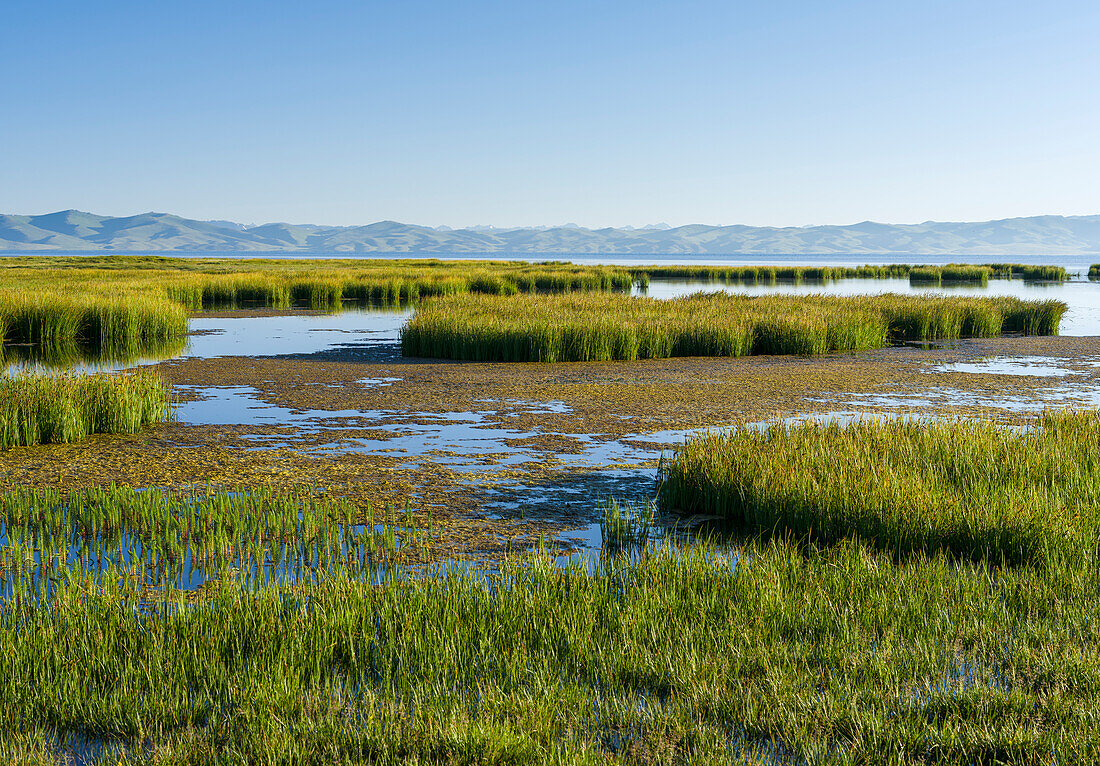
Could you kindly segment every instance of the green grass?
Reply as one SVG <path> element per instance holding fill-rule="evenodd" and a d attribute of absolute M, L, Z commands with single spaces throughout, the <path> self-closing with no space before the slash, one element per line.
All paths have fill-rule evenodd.
<path fill-rule="evenodd" d="M 550 263 L 407 260 L 286 260 L 182 259 L 124 256 L 89 257 L 34 257 L 5 259 L 0 265 L 0 344 L 34 344 L 36 356 L 52 364 L 63 363 L 75 348 L 86 357 L 131 359 L 163 349 L 187 334 L 189 312 L 212 308 L 300 307 L 333 311 L 349 304 L 403 305 L 426 297 L 468 292 L 508 295 L 520 292 L 629 291 L 637 279 L 623 269 Z"/>
<path fill-rule="evenodd" d="M 97 433 L 135 433 L 146 425 L 166 421 L 171 415 L 174 406 L 168 386 L 158 376 L 142 373 L 119 375 L 43 375 L 34 373 L 0 374 L 0 448 L 75 441 Z"/>
<path fill-rule="evenodd" d="M 637 505 L 621 503 L 612 498 L 603 506 L 600 516 L 601 538 L 604 548 L 608 550 L 618 550 L 636 548 L 644 548 L 649 542 L 654 520 L 655 506 L 651 504 Z"/>
<path fill-rule="evenodd" d="M 122 256 L 6 258 L 0 265 L 0 348 L 5 344 L 32 344 L 34 358 L 58 366 L 74 356 L 125 361 L 172 347 L 187 334 L 189 312 L 212 308 L 274 308 L 298 307 L 336 311 L 346 304 L 403 305 L 426 297 L 471 292 L 505 296 L 522 292 L 559 293 L 578 291 L 629 291 L 637 279 L 625 270 L 596 266 L 588 267 L 560 263 L 407 261 L 184 259 Z"/>
<path fill-rule="evenodd" d="M 247 306 L 278 307 L 301 306 L 318 309 L 338 309 L 346 302 L 376 305 L 403 305 L 427 297 L 471 292 L 494 295 L 512 295 L 518 293 L 558 293 L 584 291 L 629 291 L 636 280 L 626 271 L 603 267 L 575 267 L 563 264 L 532 265 L 524 263 L 463 264 L 460 269 L 439 263 L 420 264 L 406 263 L 381 267 L 376 265 L 331 264 L 321 261 L 311 269 L 277 271 L 273 269 L 253 274 L 203 275 L 178 280 L 167 288 L 169 297 L 194 310 L 205 308 Z"/>
<path fill-rule="evenodd" d="M 1005 332 L 1055 334 L 1066 304 L 1055 301 L 1023 301 L 1011 298 L 990 299 L 891 295 L 851 297 L 817 296 L 740 296 L 721 294 L 700 295 L 668 300 L 609 295 L 519 296 L 504 300 L 479 296 L 454 296 L 425 303 L 402 329 L 402 348 L 404 355 L 485 361 L 545 362 L 637 359 L 679 356 L 739 356 L 751 354 L 815 354 L 882 347 L 892 340 L 923 340 L 965 337 L 993 337 Z"/>
<path fill-rule="evenodd" d="M 869 279 L 902 278 L 907 277 L 912 266 L 900 264 L 880 266 L 842 267 L 792 267 L 758 266 L 725 267 L 717 266 L 652 266 L 634 267 L 630 269 L 635 277 L 650 280 L 685 280 L 742 284 L 775 284 L 781 282 L 795 283 L 810 282 L 824 282 L 845 279 Z"/>
<path fill-rule="evenodd" d="M 66 295 L 54 290 L 0 294 L 0 343 L 34 344 L 45 358 L 64 357 L 69 349 L 77 349 L 82 355 L 117 357 L 136 356 L 146 349 L 155 349 L 169 345 L 186 334 L 188 326 L 188 313 L 177 304 L 144 296 L 112 297 L 86 297 L 81 293 Z"/>
<path fill-rule="evenodd" d="M 412 304 L 423 298 L 468 294 L 507 296 L 517 294 L 559 294 L 575 292 L 626 292 L 636 285 L 645 288 L 651 279 L 691 279 L 737 283 L 823 282 L 836 279 L 904 277 L 921 268 L 906 265 L 849 267 L 708 267 L 654 266 L 627 268 L 576 265 L 560 262 L 401 260 L 377 259 L 188 259 L 147 256 L 94 256 L 72 257 L 38 256 L 7 258 L 0 262 L 0 344 L 37 344 L 40 358 L 64 360 L 70 348 L 80 348 L 84 354 L 125 359 L 147 354 L 186 334 L 188 313 L 212 308 L 306 308 L 334 311 L 349 303 L 390 306 Z M 996 276 L 1025 276 L 1054 268 L 993 263 L 981 268 Z M 940 272 L 954 267 L 933 267 Z"/>
<path fill-rule="evenodd" d="M 0 494 L 0 753 L 17 762 L 51 763 L 50 741 L 76 736 L 95 740 L 114 750 L 107 762 L 196 764 L 257 762 L 529 764 L 690 763 L 1090 763 L 1100 756 L 1100 627 L 1094 617 L 1100 585 L 1095 529 L 1086 524 L 1076 553 L 1002 567 L 994 554 L 972 557 L 913 550 L 887 535 L 869 541 L 854 530 L 826 544 L 777 533 L 682 546 L 665 543 L 628 557 L 604 556 L 592 572 L 582 564 L 559 568 L 540 555 L 512 559 L 491 572 L 451 567 L 415 575 L 388 563 L 422 533 L 322 492 L 199 489 L 183 493 L 108 487 L 68 492 L 26 490 Z M 969 476 L 965 510 L 979 520 L 1002 495 L 979 493 L 981 468 L 996 487 L 1013 471 L 1047 484 L 1089 496 L 1100 415 L 1051 415 L 1021 439 L 1056 430 L 1058 443 L 1001 451 L 1014 434 L 1004 427 L 954 434 L 927 472 L 896 475 L 905 488 L 932 476 Z M 860 451 L 831 445 L 836 476 L 850 477 L 848 505 L 875 489 L 857 469 Z M 633 510 L 608 506 L 608 535 L 636 544 L 639 518 Z M 780 450 L 765 476 L 812 475 L 814 460 Z M 910 451 L 912 468 L 926 463 L 925 435 L 890 438 L 885 454 Z M 1035 526 L 1054 534 L 1062 527 L 1061 508 L 1051 506 Z M 177 588 L 195 570 L 210 578 L 196 591 Z M 881 450 L 870 449 L 882 476 L 895 477 Z M 283 568 L 279 585 L 260 570 Z"/>
<path fill-rule="evenodd" d="M 991 278 L 1016 278 L 1028 281 L 1064 281 L 1069 278 L 1064 267 L 1049 265 L 1035 265 L 992 263 L 983 265 L 991 270 Z"/>
<path fill-rule="evenodd" d="M 0 749 L 37 752 L 34 736 L 73 732 L 128 748 L 126 763 L 204 764 L 213 762 L 542 764 L 547 763 L 756 763 L 778 752 L 786 763 L 1016 763 L 1093 762 L 1100 753 L 1097 579 L 1094 568 L 1007 569 L 922 556 L 899 562 L 852 540 L 821 550 L 773 540 L 733 548 L 662 549 L 623 565 L 610 558 L 594 573 L 525 560 L 480 577 L 461 570 L 411 579 L 384 576 L 376 582 L 334 574 L 313 585 L 281 591 L 235 581 L 212 585 L 197 602 L 176 591 L 151 604 L 145 591 L 120 572 L 108 587 L 82 563 L 55 569 L 49 599 L 12 601 L 0 614 Z"/>
<path fill-rule="evenodd" d="M 1064 267 L 1003 263 L 977 265 L 951 264 L 944 266 L 897 264 L 850 267 L 791 267 L 757 266 L 728 267 L 714 266 L 654 266 L 630 267 L 635 276 L 655 280 L 693 280 L 734 284 L 775 284 L 779 282 L 806 283 L 825 282 L 846 279 L 909 279 L 915 283 L 974 283 L 985 284 L 988 279 L 1012 279 L 1061 281 L 1068 278 Z"/>
<path fill-rule="evenodd" d="M 810 423 L 702 436 L 687 443 L 663 466 L 661 499 L 665 509 L 716 515 L 752 532 L 788 532 L 828 544 L 851 536 L 893 551 L 945 551 L 960 557 L 988 559 L 995 563 L 1046 563 L 1055 558 L 1079 559 L 1096 545 L 1100 528 L 1100 413 L 1062 411 L 1048 413 L 1030 427 L 1015 429 L 985 421 L 960 420 L 914 421 L 870 419 L 847 425 Z"/>
<path fill-rule="evenodd" d="M 950 265 L 948 266 L 934 266 L 916 267 L 910 270 L 908 275 L 910 283 L 914 285 L 966 284 L 974 284 L 985 286 L 993 272 L 991 268 L 983 266 Z"/>

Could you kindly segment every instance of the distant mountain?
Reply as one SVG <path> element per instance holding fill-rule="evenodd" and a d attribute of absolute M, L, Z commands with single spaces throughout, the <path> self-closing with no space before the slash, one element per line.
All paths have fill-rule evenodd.
<path fill-rule="evenodd" d="M 405 252 L 409 253 L 632 254 L 856 254 L 1000 256 L 1023 255 L 1100 255 L 1100 216 L 1041 216 L 972 223 L 929 222 L 899 225 L 868 222 L 845 226 L 773 227 L 689 225 L 671 228 L 661 224 L 644 227 L 588 229 L 571 224 L 552 227 L 514 228 L 477 227 L 462 229 L 434 228 L 384 221 L 362 226 L 339 227 L 280 223 L 245 225 L 227 221 L 198 221 L 158 212 L 126 217 L 110 217 L 72 210 L 34 216 L 0 215 L 0 251 L 154 251 L 375 253 Z"/>

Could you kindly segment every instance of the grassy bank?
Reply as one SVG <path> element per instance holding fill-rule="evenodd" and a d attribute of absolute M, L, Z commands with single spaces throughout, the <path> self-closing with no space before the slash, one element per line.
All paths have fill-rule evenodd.
<path fill-rule="evenodd" d="M 992 272 L 988 267 L 974 266 L 948 266 L 940 267 L 927 266 L 923 267 L 915 267 L 910 270 L 908 276 L 911 285 L 966 284 L 979 285 L 983 286 L 987 284 Z"/>
<path fill-rule="evenodd" d="M 37 344 L 45 358 L 64 358 L 63 348 L 80 348 L 84 354 L 128 358 L 186 334 L 188 313 L 212 308 L 301 308 L 336 310 L 347 305 L 407 305 L 423 298 L 472 294 L 495 295 L 627 292 L 635 285 L 645 287 L 651 279 L 690 279 L 736 283 L 821 282 L 835 279 L 905 277 L 920 271 L 920 267 L 901 266 L 831 267 L 741 267 L 727 268 L 664 266 L 629 268 L 578 266 L 562 262 L 462 261 L 415 259 L 234 259 L 99 255 L 84 257 L 24 257 L 0 259 L 0 344 Z M 1046 274 L 1052 268 L 993 264 L 981 267 L 963 267 L 992 277 Z M 942 278 L 952 267 L 931 267 Z"/>
<path fill-rule="evenodd" d="M 585 291 L 629 290 L 638 279 L 623 269 L 600 266 L 578 266 L 561 262 L 532 263 L 509 261 L 447 261 L 427 259 L 255 259 L 177 258 L 130 256 L 63 257 L 32 257 L 0 260 L 0 298 L 43 294 L 72 295 L 79 286 L 79 292 L 101 299 L 120 294 L 130 300 L 141 297 L 174 303 L 192 311 L 205 308 L 244 307 L 298 307 L 320 309 L 336 309 L 346 302 L 396 306 L 425 297 L 470 292 L 499 295 Z"/>
<path fill-rule="evenodd" d="M 183 307 L 170 301 L 139 295 L 124 297 L 87 295 L 81 291 L 67 293 L 60 289 L 16 291 L 10 289 L 6 291 L 0 290 L 0 343 L 37 345 L 48 355 L 63 355 L 65 349 L 74 348 L 87 355 L 123 355 L 168 344 L 186 334 L 189 316 Z"/>
<path fill-rule="evenodd" d="M 519 293 L 555 293 L 601 291 L 629 291 L 636 280 L 628 273 L 618 269 L 599 267 L 576 267 L 565 264 L 490 263 L 486 264 L 465 263 L 456 267 L 442 262 L 428 264 L 408 262 L 360 265 L 321 262 L 311 269 L 299 268 L 224 275 L 195 275 L 178 279 L 167 288 L 169 297 L 193 309 L 245 305 L 271 307 L 305 306 L 317 309 L 337 309 L 347 302 L 375 305 L 402 305 L 427 297 L 465 293 L 512 295 Z"/>
<path fill-rule="evenodd" d="M 1050 412 L 1028 428 L 1015 429 L 983 421 L 936 421 L 862 420 L 847 426 L 811 423 L 704 436 L 690 441 L 663 467 L 662 502 L 669 510 L 718 515 L 750 531 L 787 531 L 828 543 L 853 536 L 883 548 L 899 551 L 947 551 L 958 556 L 1014 563 L 1074 559 L 1091 552 L 1100 537 L 1100 412 Z"/>
<path fill-rule="evenodd" d="M 609 295 L 521 296 L 503 300 L 474 296 L 456 296 L 425 303 L 409 321 L 401 332 L 404 355 L 455 359 L 542 362 L 639 359 L 678 356 L 739 356 L 751 354 L 815 354 L 882 347 L 892 339 L 917 340 L 996 336 L 1004 332 L 1055 334 L 1066 305 L 1056 301 L 1025 301 L 1009 298 L 986 299 L 888 295 L 852 297 L 816 296 L 743 296 L 712 294 L 665 300 Z"/>
<path fill-rule="evenodd" d="M 1021 279 L 1027 281 L 1065 281 L 1068 277 L 1066 270 L 1060 266 L 999 263 L 977 265 L 951 264 L 941 266 L 897 264 L 850 267 L 751 266 L 731 267 L 709 266 L 655 266 L 631 267 L 631 271 L 636 277 L 657 280 L 694 280 L 732 284 L 818 283 L 848 279 L 908 279 L 915 284 L 966 283 L 984 284 L 990 279 Z"/>
<path fill-rule="evenodd" d="M 146 374 L 106 375 L 69 375 L 51 376 L 23 373 L 11 375 L 0 375 L 0 448 L 75 441 L 95 433 L 137 433 L 143 426 L 165 421 L 173 411 L 169 387 L 157 376 Z"/>
<path fill-rule="evenodd" d="M 180 259 L 132 256 L 100 256 L 92 257 L 35 257 L 0 259 L 0 344 L 36 344 L 39 357 L 49 361 L 65 359 L 67 349 L 77 348 L 86 356 L 129 358 L 151 351 L 187 334 L 188 313 L 206 308 L 292 307 L 337 310 L 349 303 L 363 305 L 403 305 L 425 297 L 464 293 L 499 295 L 585 291 L 629 291 L 637 279 L 623 270 L 601 267 L 579 267 L 561 263 L 490 262 L 411 260 L 288 260 Z"/>
<path fill-rule="evenodd" d="M 285 591 L 232 580 L 210 584 L 198 600 L 176 591 L 154 599 L 121 568 L 106 579 L 82 560 L 54 570 L 47 600 L 13 600 L 0 613 L 0 750 L 45 763 L 46 741 L 75 734 L 126 753 L 126 763 L 401 762 L 478 764 L 609 763 L 1015 763 L 1092 762 L 1100 753 L 1095 569 L 1086 567 L 996 569 L 985 563 L 956 565 L 941 556 L 897 561 L 851 540 L 830 549 L 802 548 L 776 540 L 729 549 L 667 549 L 628 563 L 609 559 L 593 576 L 578 568 L 556 569 L 548 563 L 507 565 L 496 575 L 478 576 L 459 570 L 424 578 L 331 576 Z M 9 568 L 4 578 L 32 578 Z M 29 551 L 21 540 L 4 547 Z"/>

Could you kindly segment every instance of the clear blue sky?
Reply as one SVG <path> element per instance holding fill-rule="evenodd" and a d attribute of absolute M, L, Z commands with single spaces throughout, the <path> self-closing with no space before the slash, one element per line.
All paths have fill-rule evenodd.
<path fill-rule="evenodd" d="M 72 207 L 117 216 L 152 210 L 199 218 L 351 224 L 387 219 L 430 225 L 640 225 L 653 222 L 776 225 L 879 221 L 973 220 L 1045 213 L 1100 214 L 1100 2 L 1088 1 L 932 0 L 713 2 L 438 1 L 370 2 L 5 2 L 0 40 L 0 213 L 40 213 Z"/>

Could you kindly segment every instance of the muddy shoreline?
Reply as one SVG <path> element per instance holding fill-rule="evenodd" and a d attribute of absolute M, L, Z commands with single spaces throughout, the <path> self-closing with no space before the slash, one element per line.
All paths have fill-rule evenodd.
<path fill-rule="evenodd" d="M 179 488 L 197 485 L 322 487 L 376 508 L 408 509 L 413 518 L 445 525 L 438 556 L 491 558 L 544 541 L 568 551 L 570 536 L 590 534 L 601 504 L 611 498 L 641 504 L 654 494 L 657 460 L 695 429 L 728 427 L 801 416 L 881 414 L 977 415 L 1021 423 L 1046 406 L 1084 406 L 1100 404 L 1100 337 L 1031 337 L 958 341 L 944 348 L 896 347 L 867 352 L 814 357 L 681 358 L 630 362 L 539 364 L 460 363 L 402 358 L 394 345 L 370 346 L 372 359 L 356 346 L 283 356 L 174 359 L 154 365 L 179 397 L 181 419 L 131 436 L 98 436 L 79 443 L 0 451 L 0 482 L 6 487 L 81 487 L 113 483 Z M 951 365 L 980 365 L 1002 359 L 1041 359 L 1043 374 L 1008 374 L 960 371 Z"/>

